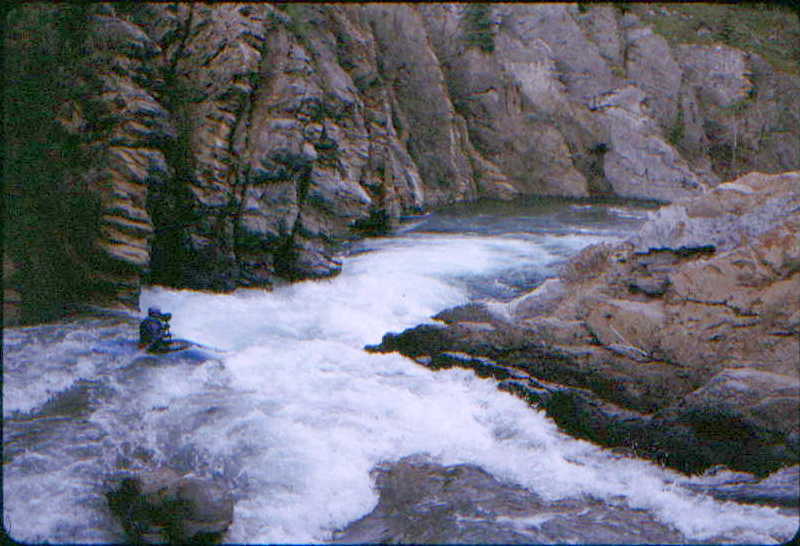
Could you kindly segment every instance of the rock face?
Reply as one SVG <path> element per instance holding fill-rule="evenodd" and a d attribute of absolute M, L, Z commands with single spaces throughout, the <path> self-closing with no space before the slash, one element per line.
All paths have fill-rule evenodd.
<path fill-rule="evenodd" d="M 214 481 L 187 476 L 182 477 L 168 469 L 160 469 L 153 472 L 123 479 L 117 488 L 107 493 L 109 508 L 120 521 L 130 539 L 136 542 L 183 544 L 189 543 L 208 544 L 218 541 L 233 521 L 233 501 L 230 492 L 224 487 Z"/>
<path fill-rule="evenodd" d="M 779 49 L 758 49 L 770 36 L 751 42 L 762 54 L 741 49 L 729 31 L 716 41 L 663 31 L 646 6 L 433 4 L 427 5 L 103 3 L 79 6 L 31 4 L 16 7 L 9 16 L 4 46 L 15 63 L 8 66 L 4 240 L 4 321 L 8 324 L 52 319 L 77 304 L 133 308 L 142 282 L 199 289 L 224 290 L 336 274 L 336 241 L 389 228 L 401 215 L 431 206 L 483 197 L 509 199 L 519 195 L 618 196 L 670 201 L 693 195 L 745 171 L 779 172 L 800 167 L 800 82 Z M 783 24 L 789 41 L 798 37 L 794 13 L 717 5 L 711 19 L 761 20 L 764 34 Z M 708 19 L 703 8 L 675 7 L 683 31 Z"/>
<path fill-rule="evenodd" d="M 397 350 L 431 367 L 464 366 L 501 380 L 501 386 L 542 406 L 567 430 L 607 445 L 624 447 L 693 473 L 717 464 L 762 473 L 796 462 L 800 452 L 800 369 L 800 171 L 775 175 L 753 173 L 657 211 L 634 238 L 616 247 L 603 244 L 589 247 L 567 264 L 559 279 L 553 279 L 507 305 L 486 309 L 475 305 L 438 316 L 447 326 L 424 325 L 398 335 L 388 334 L 376 350 Z"/>

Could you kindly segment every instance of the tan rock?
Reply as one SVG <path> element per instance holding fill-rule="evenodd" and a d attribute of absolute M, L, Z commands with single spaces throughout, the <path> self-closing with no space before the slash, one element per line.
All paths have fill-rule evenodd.
<path fill-rule="evenodd" d="M 624 300 L 595 301 L 591 306 L 585 320 L 587 328 L 593 333 L 602 344 L 609 347 L 614 346 L 618 353 L 623 347 L 635 352 L 641 358 L 646 358 L 654 352 L 660 349 L 660 333 L 664 326 L 666 319 L 663 303 L 659 301 L 647 303 Z"/>
<path fill-rule="evenodd" d="M 525 319 L 537 316 L 551 313 L 566 295 L 564 288 L 564 283 L 559 279 L 547 279 L 538 287 L 533 291 L 518 298 L 508 303 L 510 315 L 517 319 Z"/>

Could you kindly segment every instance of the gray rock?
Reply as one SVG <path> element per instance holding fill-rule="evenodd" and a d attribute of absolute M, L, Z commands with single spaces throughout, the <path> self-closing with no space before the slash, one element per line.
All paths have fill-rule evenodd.
<path fill-rule="evenodd" d="M 548 502 L 525 488 L 499 481 L 481 468 L 471 465 L 442 466 L 420 457 L 408 457 L 397 462 L 381 464 L 372 472 L 380 495 L 378 505 L 373 511 L 334 534 L 334 543 L 427 543 L 516 544 L 582 542 L 632 543 L 651 542 L 683 542 L 683 535 L 656 521 L 649 513 L 593 501 L 568 499 Z"/>
<path fill-rule="evenodd" d="M 219 539 L 232 523 L 233 515 L 233 501 L 229 489 L 218 481 L 188 475 L 182 476 L 168 469 L 164 468 L 123 479 L 117 487 L 106 494 L 111 511 L 116 516 L 131 539 L 148 543 L 164 543 L 181 544 L 189 542 L 209 543 Z"/>
<path fill-rule="evenodd" d="M 545 280 L 537 289 L 508 303 L 510 313 L 517 319 L 528 318 L 545 314 L 553 311 L 565 295 L 564 284 L 559 278 Z"/>
<path fill-rule="evenodd" d="M 634 25 L 625 29 L 624 35 L 626 42 L 626 74 L 629 81 L 634 81 L 644 93 L 648 114 L 663 127 L 670 127 L 677 116 L 679 96 L 682 80 L 682 69 L 673 57 L 672 51 L 665 39 L 652 31 L 649 27 Z"/>
<path fill-rule="evenodd" d="M 788 173 L 770 176 L 753 173 L 736 181 L 720 185 L 704 195 L 702 199 L 678 203 L 656 210 L 632 240 L 637 251 L 645 252 L 651 249 L 669 248 L 673 249 L 712 246 L 719 250 L 728 250 L 750 238 L 756 238 L 774 227 L 778 221 L 797 211 L 800 204 L 800 198 L 793 189 L 800 183 L 800 173 Z M 757 189 L 770 182 L 775 182 L 775 189 L 769 192 L 756 192 Z"/>
<path fill-rule="evenodd" d="M 679 46 L 678 51 L 682 65 L 687 72 L 687 77 L 700 88 L 701 99 L 722 107 L 730 105 L 747 97 L 747 93 L 752 87 L 752 83 L 747 77 L 746 53 L 738 49 L 719 44 L 711 45 L 688 44 Z"/>
<path fill-rule="evenodd" d="M 644 23 L 644 10 L 595 5 L 493 4 L 486 15 L 491 47 L 483 48 L 468 37 L 467 5 L 181 4 L 146 3 L 132 8 L 98 4 L 74 10 L 60 5 L 22 5 L 10 23 L 8 52 L 20 60 L 9 70 L 10 94 L 19 102 L 10 121 L 8 193 L 21 207 L 9 221 L 5 252 L 18 274 L 3 286 L 19 320 L 40 320 L 76 303 L 135 308 L 141 282 L 217 290 L 335 274 L 335 243 L 339 238 L 389 230 L 403 214 L 445 203 L 486 197 L 509 200 L 521 195 L 614 195 L 671 201 L 703 193 L 703 189 L 747 170 L 770 172 L 797 169 L 800 161 L 800 78 L 757 55 L 727 45 L 674 44 L 672 36 Z M 80 33 L 62 33 L 54 24 L 66 16 Z M 718 7 L 721 19 L 740 7 Z M 723 222 L 712 229 L 723 232 L 731 226 Z M 769 214 L 787 211 L 777 203 Z M 747 221 L 759 224 L 757 211 Z"/>
<path fill-rule="evenodd" d="M 605 175 L 614 191 L 618 195 L 633 198 L 667 201 L 702 193 L 704 186 L 675 148 L 668 144 L 663 138 L 656 122 L 642 110 L 644 95 L 638 87 L 628 86 L 604 97 L 602 114 L 609 127 L 610 139 L 610 151 L 605 155 L 604 169 Z"/>

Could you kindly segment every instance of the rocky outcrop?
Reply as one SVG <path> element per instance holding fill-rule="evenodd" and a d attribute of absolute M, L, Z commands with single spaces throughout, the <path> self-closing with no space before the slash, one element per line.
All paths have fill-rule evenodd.
<path fill-rule="evenodd" d="M 438 316 L 447 326 L 424 325 L 397 335 L 389 333 L 375 350 L 397 350 L 431 367 L 463 366 L 502 380 L 501 386 L 542 406 L 567 430 L 607 445 L 622 446 L 687 471 L 699 471 L 716 464 L 763 473 L 797 461 L 800 451 L 800 375 L 797 368 L 800 343 L 800 171 L 775 175 L 753 173 L 657 211 L 634 238 L 615 247 L 604 244 L 589 247 L 567 264 L 559 279 L 548 280 L 532 292 L 504 305 L 472 306 Z"/>
<path fill-rule="evenodd" d="M 419 170 L 425 184 L 426 201 L 433 205 L 475 198 L 477 194 L 468 154 L 464 145 L 467 138 L 464 122 L 456 113 L 449 97 L 439 60 L 430 45 L 421 14 L 412 5 L 397 5 L 375 4 L 366 6 L 366 13 L 378 43 L 383 76 L 391 92 L 401 131 L 408 134 L 406 145 Z"/>
<path fill-rule="evenodd" d="M 31 322 L 57 317 L 76 304 L 134 308 L 142 282 L 220 291 L 336 274 L 338 240 L 387 229 L 403 214 L 442 204 L 485 197 L 509 200 L 519 195 L 618 196 L 669 201 L 694 195 L 748 169 L 776 172 L 800 167 L 799 76 L 785 69 L 787 53 L 772 49 L 744 50 L 726 34 L 718 41 L 678 39 L 655 23 L 647 6 L 459 4 L 412 5 L 103 3 L 87 5 L 23 5 L 11 11 L 5 45 L 12 58 L 5 95 L 8 109 L 4 282 L 6 323 Z M 753 8 L 718 6 L 721 15 L 748 14 L 768 24 L 783 15 Z M 671 7 L 682 11 L 680 29 L 696 23 L 693 8 Z"/>
<path fill-rule="evenodd" d="M 111 512 L 116 516 L 130 539 L 136 543 L 161 544 L 211 544 L 218 542 L 233 520 L 233 499 L 229 490 L 223 485 L 212 480 L 189 476 L 181 476 L 166 467 L 123 479 L 116 488 L 109 491 L 106 495 Z"/>

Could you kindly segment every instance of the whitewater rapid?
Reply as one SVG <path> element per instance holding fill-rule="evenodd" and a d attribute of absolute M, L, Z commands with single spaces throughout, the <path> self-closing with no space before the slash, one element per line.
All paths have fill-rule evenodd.
<path fill-rule="evenodd" d="M 232 485 L 236 499 L 234 521 L 225 541 L 237 543 L 305 543 L 329 541 L 333 532 L 373 509 L 378 498 L 369 474 L 376 464 L 422 453 L 443 464 L 471 463 L 508 482 L 519 484 L 549 500 L 586 496 L 651 512 L 656 520 L 674 527 L 690 539 L 765 543 L 785 540 L 797 531 L 798 520 L 775 509 L 720 502 L 687 491 L 674 483 L 681 476 L 645 461 L 621 457 L 561 433 L 546 416 L 466 369 L 431 371 L 397 354 L 368 354 L 362 347 L 379 342 L 384 333 L 418 325 L 443 309 L 485 296 L 488 282 L 495 297 L 511 297 L 522 283 L 553 275 L 559 262 L 591 243 L 618 238 L 618 232 L 577 225 L 557 230 L 459 232 L 431 224 L 390 237 L 368 240 L 353 246 L 340 275 L 328 280 L 302 282 L 268 291 L 255 289 L 224 295 L 152 287 L 143 291 L 140 309 L 155 305 L 173 314 L 172 334 L 215 348 L 216 358 L 201 363 L 179 362 L 137 370 L 111 350 L 91 350 L 92 333 L 74 333 L 55 344 L 22 348 L 8 345 L 31 360 L 61 361 L 50 384 L 30 380 L 22 364 L 11 363 L 4 388 L 4 417 L 32 416 L 54 393 L 85 381 L 99 382 L 108 392 L 79 423 L 52 441 L 74 444 L 74 450 L 35 443 L 4 468 L 4 525 L 14 538 L 25 541 L 104 542 L 110 540 L 100 494 L 107 473 L 150 461 L 215 474 Z M 99 452 L 78 449 L 89 444 Z"/>

